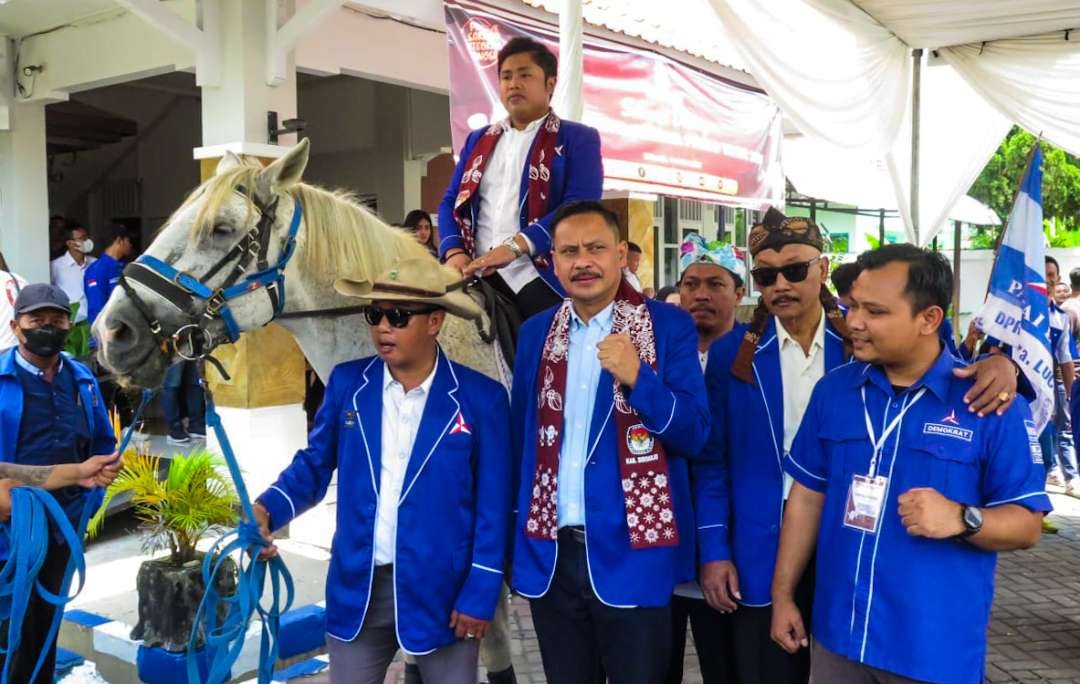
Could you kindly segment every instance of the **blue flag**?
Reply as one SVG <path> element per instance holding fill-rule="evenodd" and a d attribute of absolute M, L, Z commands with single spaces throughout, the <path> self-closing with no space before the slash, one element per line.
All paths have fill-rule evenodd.
<path fill-rule="evenodd" d="M 1045 279 L 1042 189 L 1041 150 L 1037 144 L 1009 219 L 990 278 L 988 295 L 978 319 L 980 328 L 988 335 L 1011 347 L 1011 355 L 1034 389 L 1036 397 L 1031 405 L 1035 440 L 1052 417 L 1054 402 L 1054 375 L 1051 345 L 1047 286 Z"/>

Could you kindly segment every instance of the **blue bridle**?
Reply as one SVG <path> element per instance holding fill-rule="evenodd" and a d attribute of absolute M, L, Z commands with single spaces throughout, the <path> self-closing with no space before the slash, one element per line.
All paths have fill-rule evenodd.
<path fill-rule="evenodd" d="M 211 325 L 219 319 L 223 322 L 228 342 L 236 342 L 242 333 L 231 309 L 231 302 L 257 291 L 265 292 L 270 299 L 274 317 L 281 314 L 285 305 L 285 282 L 284 271 L 295 251 L 296 239 L 303 216 L 303 208 L 298 198 L 294 198 L 295 205 L 291 222 L 276 263 L 271 266 L 266 259 L 273 226 L 276 221 L 277 197 L 267 205 L 252 197 L 260 216 L 255 226 L 200 278 L 180 270 L 152 255 L 142 255 L 124 268 L 119 284 L 146 320 L 150 330 L 162 351 L 167 354 L 172 351 L 182 358 L 192 360 L 204 358 L 222 339 L 215 339 Z M 168 333 L 151 309 L 132 287 L 129 281 L 137 282 L 168 301 L 188 322 Z M 226 266 L 235 261 L 233 268 L 222 284 L 214 289 L 207 282 Z M 254 259 L 256 272 L 247 274 Z M 198 305 L 206 302 L 200 313 Z M 237 192 L 244 193 L 244 188 L 238 187 Z"/>

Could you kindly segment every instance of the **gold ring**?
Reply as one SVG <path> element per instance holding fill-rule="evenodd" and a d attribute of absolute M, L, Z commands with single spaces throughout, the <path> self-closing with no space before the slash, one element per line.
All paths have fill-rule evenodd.
<path fill-rule="evenodd" d="M 1011 397 L 1011 393 L 1006 391 L 1001 391 L 997 396 L 998 400 L 1004 403 L 1008 401 Z"/>

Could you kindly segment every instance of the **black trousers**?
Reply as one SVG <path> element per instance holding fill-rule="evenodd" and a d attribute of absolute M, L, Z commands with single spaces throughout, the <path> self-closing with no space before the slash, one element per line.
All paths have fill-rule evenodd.
<path fill-rule="evenodd" d="M 494 288 L 514 302 L 523 321 L 532 316 L 550 308 L 562 302 L 562 298 L 541 278 L 537 278 L 526 284 L 519 292 L 515 293 L 497 273 L 486 278 Z"/>
<path fill-rule="evenodd" d="M 683 680 L 683 665 L 688 619 L 704 684 L 736 684 L 735 648 L 733 615 L 722 613 L 709 606 L 705 600 L 675 595 L 672 600 L 671 658 L 666 681 L 670 684 L 680 684 Z"/>
<path fill-rule="evenodd" d="M 557 565 L 551 587 L 544 596 L 530 600 L 531 612 L 539 643 L 542 661 L 547 681 L 560 684 L 602 684 L 605 680 L 613 684 L 656 684 L 665 680 L 669 662 L 671 621 L 670 606 L 655 608 L 616 608 L 603 604 L 592 590 L 587 564 L 585 545 L 565 528 L 559 533 Z"/>
<path fill-rule="evenodd" d="M 804 647 L 795 654 L 789 654 L 771 639 L 771 627 L 772 611 L 771 606 L 755 607 L 740 606 L 733 614 L 735 647 L 737 651 L 736 665 L 739 684 L 807 684 L 810 672 L 810 650 Z M 814 570 L 815 562 L 812 558 L 795 592 L 795 601 L 808 634 L 812 624 L 812 605 L 814 589 Z"/>
<path fill-rule="evenodd" d="M 53 684 L 57 643 L 53 641 L 36 678 L 31 680 L 34 668 L 42 652 L 40 647 L 47 639 L 54 613 L 55 607 L 34 592 L 29 601 L 21 632 L 20 644 L 15 653 L 1 656 L 4 668 L 9 669 L 8 681 L 23 684 Z M 59 593 L 70 554 L 69 546 L 52 541 L 38 577 L 39 582 L 52 593 Z M 0 628 L 0 641 L 6 649 L 6 645 L 9 624 L 6 620 Z"/>

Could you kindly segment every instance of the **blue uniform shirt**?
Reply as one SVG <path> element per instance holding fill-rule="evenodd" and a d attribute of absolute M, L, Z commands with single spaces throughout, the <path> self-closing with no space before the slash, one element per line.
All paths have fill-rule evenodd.
<path fill-rule="evenodd" d="M 124 264 L 112 257 L 107 253 L 103 253 L 100 258 L 88 267 L 84 273 L 84 289 L 87 301 L 87 322 L 93 324 L 99 312 L 103 309 L 123 270 Z"/>
<path fill-rule="evenodd" d="M 813 636 L 831 651 L 852 660 L 920 681 L 976 684 L 983 681 L 987 628 L 993 597 L 996 554 L 958 540 L 934 540 L 908 535 L 898 513 L 897 497 L 915 487 L 931 487 L 953 501 L 983 507 L 1016 504 L 1034 511 L 1052 510 L 1044 489 L 1044 470 L 1028 406 L 1016 401 L 1003 416 L 975 417 L 961 399 L 973 382 L 954 378 L 952 370 L 963 363 L 944 351 L 920 381 L 897 395 L 880 367 L 856 362 L 839 367 L 819 381 L 784 468 L 802 485 L 825 494 L 817 550 L 817 580 L 813 616 Z M 883 445 L 877 471 L 889 479 L 876 535 L 843 525 L 852 476 L 868 474 L 872 450 L 863 409 L 862 390 L 866 398 L 866 412 L 879 439 L 906 404 L 909 408 Z"/>
<path fill-rule="evenodd" d="M 16 352 L 16 374 L 23 391 L 23 410 L 19 428 L 14 462 L 22 465 L 43 466 L 80 462 L 90 455 L 90 433 L 73 372 L 61 357 L 60 366 L 51 383 L 45 380 L 42 372 Z M 83 489 L 79 487 L 67 487 L 52 492 L 74 523 L 78 521 L 81 510 Z M 54 538 L 62 542 L 61 538 L 54 530 Z"/>
<path fill-rule="evenodd" d="M 559 480 L 557 510 L 560 526 L 576 526 L 585 524 L 585 465 L 589 452 L 588 437 L 601 369 L 596 346 L 612 332 L 613 302 L 585 323 L 572 308 L 569 335 L 569 346 L 567 362 L 567 386 L 564 393 L 565 401 L 564 421 L 559 463 Z"/>

